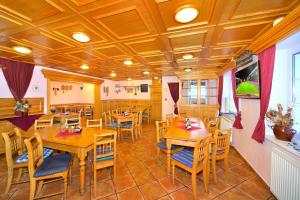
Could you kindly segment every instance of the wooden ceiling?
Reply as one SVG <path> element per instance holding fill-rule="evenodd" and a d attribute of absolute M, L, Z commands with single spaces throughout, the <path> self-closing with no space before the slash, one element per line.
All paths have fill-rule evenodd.
<path fill-rule="evenodd" d="M 185 75 L 184 68 L 193 68 L 193 73 L 214 74 L 222 70 L 229 61 L 245 50 L 252 41 L 271 27 L 274 19 L 286 15 L 299 4 L 300 0 L 150 0 L 18 0 L 0 0 L 0 57 L 19 61 L 35 63 L 35 64 L 110 79 L 110 73 L 114 70 L 117 74 L 116 81 L 129 78 L 136 79 L 144 79 L 155 76 L 176 75 Z M 182 24 L 175 21 L 174 16 L 176 9 L 181 6 L 190 3 L 196 5 L 199 11 L 198 17 L 190 23 Z M 84 32 L 92 39 L 87 43 L 81 43 L 72 39 L 72 32 Z M 28 55 L 17 53 L 11 48 L 17 45 L 25 46 L 32 49 L 32 53 Z M 194 58 L 188 61 L 181 59 L 184 53 L 192 53 Z M 133 59 L 134 64 L 128 67 L 122 63 L 127 58 Z M 89 64 L 90 70 L 84 70 L 79 67 L 83 64 Z M 143 75 L 144 70 L 151 71 L 149 76 Z"/>

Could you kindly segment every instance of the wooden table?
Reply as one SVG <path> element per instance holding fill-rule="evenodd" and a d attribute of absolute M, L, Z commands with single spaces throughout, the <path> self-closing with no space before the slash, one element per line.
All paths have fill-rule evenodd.
<path fill-rule="evenodd" d="M 171 127 L 170 127 L 165 135 L 167 148 L 167 171 L 169 175 L 170 173 L 171 152 L 171 146 L 174 145 L 180 145 L 185 146 L 194 147 L 197 140 L 198 139 L 207 137 L 207 131 L 204 124 L 203 123 L 200 119 L 196 118 L 190 118 L 191 121 L 197 123 L 192 123 L 192 126 L 200 127 L 200 129 L 192 131 L 190 131 L 180 128 L 177 127 L 180 126 L 185 126 L 185 123 L 179 121 L 185 119 L 181 118 L 175 118 L 173 123 Z"/>
<path fill-rule="evenodd" d="M 88 152 L 93 149 L 94 134 L 101 134 L 110 133 L 114 130 L 99 129 L 91 128 L 83 128 L 81 134 L 72 136 L 58 137 L 56 135 L 60 130 L 60 126 L 52 126 L 54 127 L 49 127 L 37 130 L 36 130 L 41 136 L 43 142 L 43 146 L 54 149 L 72 153 L 78 156 L 80 163 L 79 162 L 80 174 L 80 194 L 83 195 L 85 191 L 85 176 L 86 162 L 85 162 Z M 31 129 L 31 131 L 28 131 L 22 136 L 27 137 L 34 135 L 34 130 Z"/>
<path fill-rule="evenodd" d="M 121 114 L 114 114 L 113 113 L 112 118 L 116 119 L 117 123 L 117 128 L 118 136 L 121 136 L 120 135 L 120 124 L 123 122 L 127 122 L 131 120 L 132 120 L 132 118 L 135 114 L 130 113 L 126 116 L 125 116 Z M 119 138 L 121 137 L 119 137 L 117 137 Z"/>
<path fill-rule="evenodd" d="M 63 123 L 64 125 L 65 119 L 70 118 L 75 118 L 79 117 L 79 113 L 71 112 L 67 113 L 69 114 L 59 113 L 57 113 L 52 115 L 54 119 L 54 121 L 60 121 L 62 125 Z"/>

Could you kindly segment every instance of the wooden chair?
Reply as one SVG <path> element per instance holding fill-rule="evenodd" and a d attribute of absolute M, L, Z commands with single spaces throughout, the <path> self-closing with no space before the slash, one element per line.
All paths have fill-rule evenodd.
<path fill-rule="evenodd" d="M 35 198 L 37 192 L 38 195 L 41 190 L 45 180 L 51 180 L 46 183 L 55 181 L 59 178 L 60 181 L 61 177 L 64 181 L 64 192 L 60 193 L 50 194 L 43 197 L 37 197 L 39 198 L 43 198 L 52 196 L 60 194 L 64 194 L 64 200 L 67 196 L 67 183 L 69 172 L 70 165 L 71 161 L 71 156 L 68 154 L 60 154 L 48 157 L 44 159 L 43 144 L 41 138 L 37 132 L 35 135 L 29 138 L 24 140 L 26 146 L 28 151 L 28 166 L 30 181 L 30 190 L 29 199 L 31 200 Z M 36 193 L 36 187 L 37 191 Z"/>
<path fill-rule="evenodd" d="M 159 155 L 161 150 L 162 151 L 165 153 L 167 152 L 167 147 L 165 137 L 164 139 L 165 133 L 166 133 L 168 128 L 167 123 L 166 121 L 156 121 L 156 133 L 157 145 L 156 143 L 157 149 L 157 155 Z M 176 152 L 177 151 L 182 150 L 182 146 L 174 145 L 172 145 L 171 150 L 171 154 Z"/>
<path fill-rule="evenodd" d="M 12 184 L 16 184 L 21 183 L 20 179 L 22 175 L 23 169 L 28 167 L 28 165 L 27 161 L 23 162 L 16 162 L 16 157 L 21 156 L 24 152 L 23 143 L 20 130 L 18 128 L 14 128 L 14 130 L 9 132 L 3 132 L 2 135 L 3 138 L 5 143 L 5 149 L 7 165 L 8 169 L 7 180 L 7 185 L 5 190 L 5 194 L 7 194 L 8 193 L 10 189 Z M 14 169 L 18 169 L 17 183 L 12 183 L 14 175 Z"/>
<path fill-rule="evenodd" d="M 116 150 L 117 152 L 116 145 L 116 135 L 117 135 L 116 131 L 111 132 L 113 133 L 103 134 L 95 134 L 94 137 L 93 161 L 94 187 L 94 195 L 96 198 L 97 178 L 97 170 L 100 169 L 110 167 L 112 166 L 114 170 L 114 177 L 116 177 Z"/>
<path fill-rule="evenodd" d="M 218 123 L 217 123 L 214 121 L 210 121 L 206 123 L 206 129 L 209 134 L 212 135 L 213 139 L 214 137 L 215 131 L 219 128 Z"/>
<path fill-rule="evenodd" d="M 204 139 L 200 139 L 197 141 L 195 145 L 194 150 L 186 149 L 181 150 L 183 151 L 179 151 L 171 155 L 171 159 L 172 173 L 173 181 L 174 183 L 175 171 L 175 166 L 177 166 L 191 173 L 192 175 L 192 187 L 194 199 L 197 199 L 197 194 L 196 185 L 197 187 L 196 178 L 198 173 L 202 171 L 203 175 L 203 179 L 205 191 L 208 192 L 208 182 L 209 176 L 208 178 L 209 150 L 209 142 L 211 138 L 210 136 Z"/>
<path fill-rule="evenodd" d="M 104 119 L 104 123 L 102 124 L 106 127 L 104 128 L 114 129 L 112 130 L 117 130 L 117 123 L 112 121 L 110 112 L 106 112 L 102 113 L 102 118 Z"/>
<path fill-rule="evenodd" d="M 151 107 L 149 107 L 143 112 L 142 117 L 142 118 L 147 120 L 147 123 L 150 124 L 151 122 Z"/>
<path fill-rule="evenodd" d="M 48 127 L 52 127 L 53 125 L 53 118 L 49 119 L 41 119 L 35 120 L 34 129 L 36 130 L 42 128 Z"/>
<path fill-rule="evenodd" d="M 86 127 L 89 128 L 100 128 L 101 130 L 102 126 L 102 119 L 101 118 L 99 119 L 94 119 L 92 120 L 88 119 L 87 122 Z"/>
<path fill-rule="evenodd" d="M 231 129 L 227 129 L 226 131 L 215 130 L 214 139 L 215 143 L 213 144 L 211 156 L 210 156 L 212 167 L 212 171 L 214 179 L 215 182 L 217 178 L 216 175 L 216 161 L 220 160 L 224 160 L 224 164 L 225 172 L 229 171 L 228 170 L 229 164 L 229 155 L 230 145 Z"/>
<path fill-rule="evenodd" d="M 174 115 L 172 113 L 170 114 L 166 114 L 166 117 L 167 127 L 170 127 L 173 123 L 174 119 Z"/>
<path fill-rule="evenodd" d="M 90 107 L 86 107 L 84 110 L 84 115 L 86 118 L 87 119 L 92 119 L 93 117 L 93 109 Z"/>
<path fill-rule="evenodd" d="M 81 124 L 81 117 L 74 117 L 72 118 L 66 118 L 65 121 L 65 126 L 80 126 Z"/>
<path fill-rule="evenodd" d="M 138 116 L 137 123 L 137 131 L 136 132 L 139 137 L 141 137 L 143 131 L 142 127 L 142 123 L 143 119 L 142 116 L 142 112 L 138 112 L 137 115 Z"/>
<path fill-rule="evenodd" d="M 133 142 L 134 142 L 136 126 L 137 126 L 137 116 L 135 115 L 132 116 L 127 119 L 129 120 L 124 121 L 123 120 L 121 124 L 120 125 L 119 131 L 120 135 L 119 138 L 121 138 L 121 137 L 123 133 L 123 132 L 127 132 L 131 133 L 132 141 Z"/>

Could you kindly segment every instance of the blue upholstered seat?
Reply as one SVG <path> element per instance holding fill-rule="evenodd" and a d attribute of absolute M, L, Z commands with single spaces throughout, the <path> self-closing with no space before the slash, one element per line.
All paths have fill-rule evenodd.
<path fill-rule="evenodd" d="M 172 156 L 171 154 L 171 158 L 172 158 L 177 161 L 191 168 L 192 168 L 193 164 L 193 160 L 194 160 L 193 156 L 194 152 L 192 150 L 184 149 L 181 151 L 179 151 L 175 153 Z"/>
<path fill-rule="evenodd" d="M 114 148 L 110 149 L 104 148 L 106 149 L 101 149 L 101 152 L 100 149 L 95 150 L 97 151 L 97 155 L 101 155 L 106 154 L 114 151 L 113 150 L 113 149 Z M 114 159 L 114 155 L 110 155 L 108 156 L 107 156 L 99 158 L 96 159 L 97 163 L 99 161 L 111 160 Z M 92 152 L 92 161 L 94 158 L 94 152 Z"/>
<path fill-rule="evenodd" d="M 69 122 L 67 123 L 79 123 L 79 119 L 71 119 L 67 121 Z"/>
<path fill-rule="evenodd" d="M 130 121 L 128 122 L 124 122 L 120 124 L 120 127 L 123 128 L 131 128 L 132 126 L 132 122 Z"/>
<path fill-rule="evenodd" d="M 226 151 L 222 150 L 217 150 L 216 153 L 218 155 L 222 154 Z M 212 155 L 212 152 L 211 153 Z"/>
<path fill-rule="evenodd" d="M 166 141 L 162 141 L 158 143 L 157 142 L 156 146 L 162 149 L 166 149 L 165 150 L 167 149 Z M 177 145 L 172 145 L 171 148 L 171 150 L 174 150 L 177 149 L 182 147 Z"/>
<path fill-rule="evenodd" d="M 45 176 L 49 175 L 66 171 L 69 167 L 71 159 L 71 155 L 69 154 L 61 154 L 52 156 L 46 158 L 43 162 L 36 170 L 34 174 L 34 177 L 38 177 Z"/>
<path fill-rule="evenodd" d="M 112 122 L 112 123 L 105 125 L 108 127 L 113 128 L 117 128 L 117 123 L 116 122 Z"/>
<path fill-rule="evenodd" d="M 23 163 L 28 162 L 28 152 L 26 152 L 16 158 L 16 163 Z M 45 147 L 43 151 L 44 157 L 45 158 L 46 158 L 50 156 L 53 152 L 53 149 L 46 148 Z"/>

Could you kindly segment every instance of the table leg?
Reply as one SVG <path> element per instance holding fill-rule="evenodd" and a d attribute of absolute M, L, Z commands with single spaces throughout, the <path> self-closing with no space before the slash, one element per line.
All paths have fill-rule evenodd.
<path fill-rule="evenodd" d="M 87 154 L 88 153 L 82 150 L 81 151 L 79 155 L 80 164 L 79 162 L 80 168 L 80 193 L 82 196 L 85 192 L 85 175 L 86 163 L 85 161 Z"/>
<path fill-rule="evenodd" d="M 170 171 L 171 165 L 170 167 L 171 163 L 171 145 L 172 145 L 170 140 L 168 139 L 166 140 L 167 152 L 167 171 L 168 175 L 170 175 Z"/>

